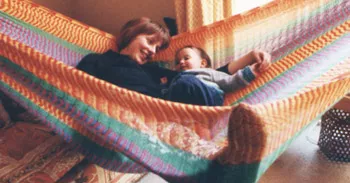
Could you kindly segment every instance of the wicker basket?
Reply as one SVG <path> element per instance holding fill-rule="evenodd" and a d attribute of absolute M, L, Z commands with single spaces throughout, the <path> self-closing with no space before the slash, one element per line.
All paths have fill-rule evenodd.
<path fill-rule="evenodd" d="M 336 105 L 322 116 L 321 129 L 320 135 L 318 143 L 319 146 L 324 155 L 329 159 L 333 161 L 346 162 L 350 162 L 350 97 L 346 97 Z"/>

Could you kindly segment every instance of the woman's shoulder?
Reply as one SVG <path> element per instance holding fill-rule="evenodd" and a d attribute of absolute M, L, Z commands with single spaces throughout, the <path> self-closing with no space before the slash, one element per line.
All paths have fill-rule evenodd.
<path fill-rule="evenodd" d="M 111 50 L 106 51 L 108 52 L 100 53 L 92 53 L 88 54 L 85 56 L 83 58 L 80 62 L 80 64 L 83 63 L 96 63 L 101 64 L 116 63 L 122 63 L 124 59 L 124 61 L 128 61 L 129 59 L 129 58 L 125 56 Z M 114 62 L 117 61 L 118 59 L 118 62 Z"/>
<path fill-rule="evenodd" d="M 108 59 L 109 60 L 106 55 L 107 52 L 103 53 L 90 53 L 84 56 L 79 62 L 76 67 L 78 69 L 83 70 L 88 67 L 100 67 L 108 63 Z"/>

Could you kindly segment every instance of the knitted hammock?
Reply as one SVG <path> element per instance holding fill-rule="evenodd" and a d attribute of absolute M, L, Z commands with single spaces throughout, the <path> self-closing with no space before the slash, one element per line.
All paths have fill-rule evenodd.
<path fill-rule="evenodd" d="M 77 70 L 74 67 L 84 55 L 94 52 L 104 52 L 109 49 L 115 49 L 115 37 L 31 2 L 18 0 L 0 0 L 0 89 L 40 118 L 44 124 L 48 125 L 68 142 L 76 144 L 76 148 L 90 160 L 106 168 L 122 172 L 144 172 L 151 171 L 172 182 L 255 182 L 310 122 L 318 118 L 350 90 L 350 77 L 337 77 L 350 70 L 350 0 L 278 0 L 252 10 L 174 37 L 169 48 L 157 55 L 157 60 L 172 61 L 175 49 L 190 44 L 213 49 L 213 55 L 216 66 L 224 64 L 255 48 L 261 48 L 272 54 L 273 63 L 270 69 L 252 82 L 248 87 L 226 95 L 224 107 L 210 107 L 180 104 L 150 97 L 118 87 Z M 220 42 L 223 47 L 213 47 Z"/>

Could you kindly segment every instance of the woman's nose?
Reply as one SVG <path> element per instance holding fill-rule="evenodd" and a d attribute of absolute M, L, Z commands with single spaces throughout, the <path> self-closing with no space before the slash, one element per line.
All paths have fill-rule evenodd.
<path fill-rule="evenodd" d="M 156 54 L 156 46 L 149 46 L 149 51 L 150 55 L 152 55 Z"/>

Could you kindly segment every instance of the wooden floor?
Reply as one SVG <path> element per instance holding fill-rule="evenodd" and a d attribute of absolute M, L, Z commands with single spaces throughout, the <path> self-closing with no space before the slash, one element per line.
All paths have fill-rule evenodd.
<path fill-rule="evenodd" d="M 291 145 L 274 163 L 260 179 L 258 183 L 350 183 L 350 163 L 337 163 L 329 161 L 320 151 L 317 144 L 320 128 L 319 124 L 316 123 L 309 126 Z M 149 174 L 139 181 L 141 183 L 165 183 L 165 181 L 156 175 L 152 174 Z"/>

